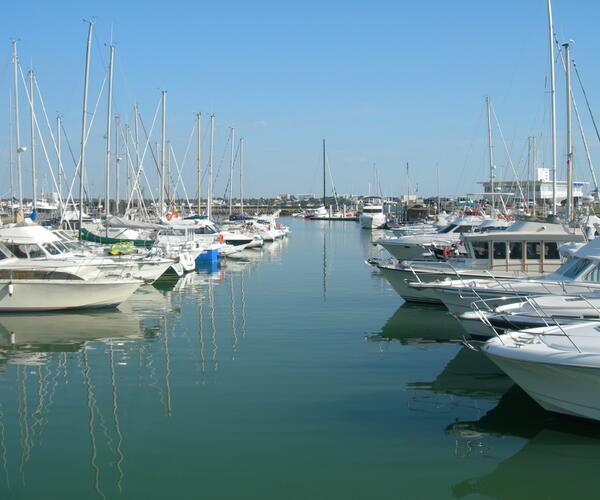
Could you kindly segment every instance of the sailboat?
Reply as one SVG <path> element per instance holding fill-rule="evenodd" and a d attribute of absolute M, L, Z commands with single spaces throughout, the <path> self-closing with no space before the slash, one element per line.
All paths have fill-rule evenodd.
<path fill-rule="evenodd" d="M 345 206 L 341 212 L 338 205 L 336 212 L 332 212 L 332 207 L 327 208 L 326 201 L 326 143 L 324 138 L 323 140 L 322 146 L 323 166 L 323 205 L 317 209 L 307 210 L 307 218 L 311 220 L 343 221 L 357 221 L 358 219 L 355 213 L 351 212 L 347 212 Z M 337 196 L 336 198 L 336 206 L 337 204 Z"/>

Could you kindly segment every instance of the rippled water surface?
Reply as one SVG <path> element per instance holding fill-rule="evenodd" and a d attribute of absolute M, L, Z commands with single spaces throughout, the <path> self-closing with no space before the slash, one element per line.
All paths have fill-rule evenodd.
<path fill-rule="evenodd" d="M 223 263 L 217 271 L 188 275 L 168 289 L 144 287 L 117 311 L 54 315 L 0 316 L 0 498 L 116 498 L 139 499 L 192 498 L 536 498 L 597 497 L 600 485 L 600 425 L 546 413 L 478 353 L 460 346 L 461 327 L 440 308 L 404 305 L 383 278 L 363 262 L 377 251 L 370 245 L 371 234 L 352 223 L 324 223 L 287 219 L 293 231 L 289 238 Z"/>

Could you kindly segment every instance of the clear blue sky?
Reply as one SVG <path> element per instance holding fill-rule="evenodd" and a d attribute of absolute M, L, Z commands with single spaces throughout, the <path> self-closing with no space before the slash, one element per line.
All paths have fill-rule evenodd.
<path fill-rule="evenodd" d="M 127 121 L 134 102 L 139 102 L 145 121 L 149 125 L 162 88 L 168 90 L 168 134 L 181 161 L 195 112 L 216 113 L 217 125 L 215 164 L 221 163 L 230 125 L 246 138 L 247 194 L 255 195 L 320 191 L 320 150 L 322 137 L 327 139 L 329 160 L 338 192 L 366 192 L 373 179 L 373 163 L 377 163 L 384 194 L 398 194 L 406 190 L 405 163 L 410 162 L 412 183 L 422 195 L 436 194 L 435 170 L 439 164 L 442 195 L 480 190 L 475 182 L 486 177 L 484 96 L 491 94 L 507 145 L 513 149 L 513 161 L 522 171 L 528 134 L 539 136 L 539 162 L 549 163 L 547 96 L 544 82 L 548 74 L 546 0 L 465 1 L 373 1 L 231 2 L 39 1 L 11 3 L 0 19 L 0 32 L 4 34 L 0 80 L 3 84 L 0 141 L 4 165 L 8 140 L 8 93 L 10 85 L 10 40 L 17 37 L 22 66 L 33 64 L 52 121 L 57 111 L 64 115 L 71 145 L 78 150 L 86 26 L 81 19 L 96 17 L 92 66 L 90 103 L 94 102 L 105 71 L 111 30 L 117 50 L 114 108 Z M 597 27 L 600 16 L 600 4 L 594 1 L 554 0 L 556 29 L 561 39 L 575 39 L 573 51 L 593 105 L 600 106 Z M 105 104 L 102 100 L 90 141 L 88 166 L 93 193 L 99 192 L 102 182 L 102 137 L 105 121 Z M 563 114 L 565 81 L 560 73 L 557 79 L 559 119 L 559 167 L 564 170 Z M 506 170 L 507 158 L 497 130 L 495 136 L 499 176 Z M 28 110 L 23 99 L 21 130 L 25 146 L 29 144 Z M 578 178 L 590 178 L 577 139 Z M 600 151 L 586 113 L 585 124 L 595 159 Z M 193 157 L 188 158 L 185 176 L 187 186 L 193 186 Z M 23 155 L 25 192 L 29 194 L 29 155 Z M 217 182 L 216 195 L 224 192 L 226 159 Z M 38 159 L 42 178 L 48 174 L 41 150 Z M 3 194 L 8 191 L 7 167 L 2 168 Z"/>

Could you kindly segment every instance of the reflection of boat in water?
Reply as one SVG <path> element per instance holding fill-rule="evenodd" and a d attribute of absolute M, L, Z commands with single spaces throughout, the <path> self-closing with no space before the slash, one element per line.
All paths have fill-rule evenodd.
<path fill-rule="evenodd" d="M 600 428 L 594 423 L 553 414 L 543 410 L 518 387 L 514 386 L 501 399 L 498 405 L 477 421 L 452 424 L 456 435 L 465 434 L 465 439 L 476 434 L 482 439 L 494 435 L 511 435 L 529 439 L 517 453 L 498 464 L 494 470 L 486 474 L 459 482 L 452 487 L 453 496 L 458 498 L 480 496 L 503 499 L 536 498 L 569 498 L 575 495 L 585 498 L 597 498 L 600 485 L 597 469 L 600 458 Z"/>
<path fill-rule="evenodd" d="M 513 385 L 512 381 L 480 352 L 464 347 L 458 351 L 455 357 L 451 359 L 442 372 L 431 382 L 414 382 L 409 384 L 409 388 L 414 389 L 427 390 L 439 393 L 479 399 L 497 399 Z"/>
<path fill-rule="evenodd" d="M 121 311 L 117 310 L 108 312 L 75 313 L 22 315 L 0 315 L 0 346 L 4 348 L 36 352 L 66 351 L 79 350 L 86 341 L 117 338 L 139 338 L 143 336 L 139 320 Z"/>
<path fill-rule="evenodd" d="M 431 342 L 441 342 L 458 341 L 463 338 L 464 332 L 460 326 L 450 315 L 447 311 L 435 306 L 429 306 L 421 304 L 413 304 L 405 303 L 389 318 L 379 334 L 368 337 L 369 340 L 398 340 L 404 344 Z"/>

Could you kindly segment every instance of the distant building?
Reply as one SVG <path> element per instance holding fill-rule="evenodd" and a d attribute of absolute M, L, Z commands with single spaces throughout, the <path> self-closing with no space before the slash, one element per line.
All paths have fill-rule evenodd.
<path fill-rule="evenodd" d="M 505 199 L 509 197 L 520 201 L 522 197 L 529 202 L 536 200 L 536 203 L 551 203 L 553 199 L 553 184 L 549 174 L 549 169 L 545 168 L 538 168 L 538 177 L 535 181 L 529 180 L 523 180 L 518 183 L 515 181 L 494 181 L 494 191 Z M 557 203 L 565 201 L 567 197 L 567 181 L 557 181 L 556 191 Z M 573 194 L 574 198 L 580 198 L 584 196 L 584 187 L 589 183 L 578 181 L 573 181 Z M 480 182 L 484 189 L 483 198 L 489 201 L 491 200 L 491 190 L 490 181 Z"/>

